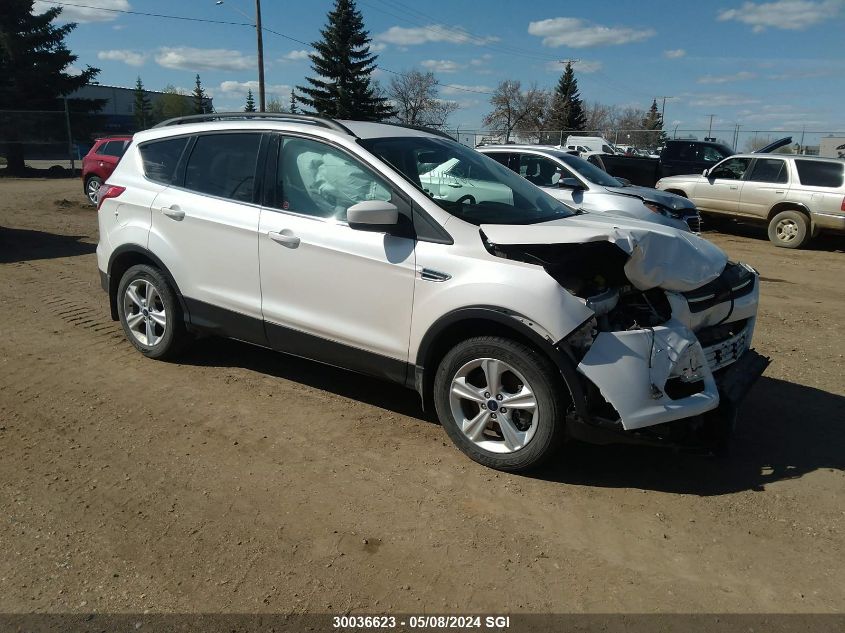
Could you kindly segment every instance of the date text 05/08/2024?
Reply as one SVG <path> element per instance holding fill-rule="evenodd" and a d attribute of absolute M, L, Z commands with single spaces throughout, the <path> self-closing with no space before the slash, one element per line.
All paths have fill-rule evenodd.
<path fill-rule="evenodd" d="M 332 621 L 333 629 L 390 629 L 398 626 L 411 628 L 430 629 L 469 629 L 502 630 L 510 628 L 510 616 L 448 615 L 429 615 L 381 616 L 345 615 L 343 616 L 333 616 Z"/>

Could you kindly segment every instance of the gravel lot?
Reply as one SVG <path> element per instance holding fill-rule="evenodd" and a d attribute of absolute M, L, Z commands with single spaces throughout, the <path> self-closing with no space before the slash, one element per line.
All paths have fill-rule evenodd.
<path fill-rule="evenodd" d="M 96 213 L 84 204 L 79 180 L 0 180 L 0 612 L 347 612 L 841 612 L 845 606 L 845 378 L 845 255 L 843 238 L 822 238 L 808 251 L 776 250 L 757 227 L 736 226 L 707 236 L 764 275 L 756 347 L 774 361 L 746 402 L 732 456 L 719 460 L 639 447 L 567 446 L 556 463 L 530 477 L 500 474 L 474 464 L 452 447 L 441 428 L 420 410 L 414 392 L 231 341 L 204 339 L 175 364 L 146 360 L 132 348 L 110 316 L 96 272 Z"/>

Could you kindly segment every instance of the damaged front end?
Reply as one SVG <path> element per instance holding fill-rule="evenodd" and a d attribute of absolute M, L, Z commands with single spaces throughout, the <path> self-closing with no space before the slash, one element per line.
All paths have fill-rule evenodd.
<path fill-rule="evenodd" d="M 593 312 L 588 320 L 555 344 L 576 366 L 585 402 L 574 408 L 568 426 L 573 435 L 596 442 L 630 441 L 712 449 L 723 443 L 733 427 L 739 402 L 770 362 L 750 348 L 756 319 L 759 289 L 759 275 L 747 265 L 729 262 L 722 251 L 704 239 L 670 230 L 627 229 L 610 222 L 574 218 L 565 233 L 562 224 L 523 227 L 507 232 L 500 227 L 481 227 L 486 246 L 493 255 L 542 266 L 564 289 Z"/>

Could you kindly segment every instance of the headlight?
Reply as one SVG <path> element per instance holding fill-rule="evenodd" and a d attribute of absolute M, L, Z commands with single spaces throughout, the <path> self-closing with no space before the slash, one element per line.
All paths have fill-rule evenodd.
<path fill-rule="evenodd" d="M 643 203 L 646 208 L 655 213 L 668 217 L 677 219 L 681 218 L 681 214 L 675 211 L 661 205 L 652 202 L 644 201 Z"/>

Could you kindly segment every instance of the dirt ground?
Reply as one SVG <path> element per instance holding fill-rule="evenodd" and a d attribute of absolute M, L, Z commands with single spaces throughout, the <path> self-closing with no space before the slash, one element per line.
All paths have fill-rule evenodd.
<path fill-rule="evenodd" d="M 203 339 L 176 364 L 146 360 L 132 348 L 110 316 L 96 271 L 96 213 L 84 203 L 79 180 L 2 180 L 0 191 L 0 612 L 256 612 L 337 613 L 458 612 L 841 612 L 845 606 L 845 360 L 845 239 L 829 237 L 798 253 L 772 247 L 758 227 L 733 226 L 728 233 L 706 234 L 731 255 L 760 269 L 764 281 L 755 346 L 774 361 L 745 403 L 733 454 L 721 460 L 640 447 L 566 446 L 555 463 L 530 477 L 501 474 L 474 464 L 452 447 L 442 429 L 420 410 L 415 393 L 377 381 L 230 341 Z"/>

